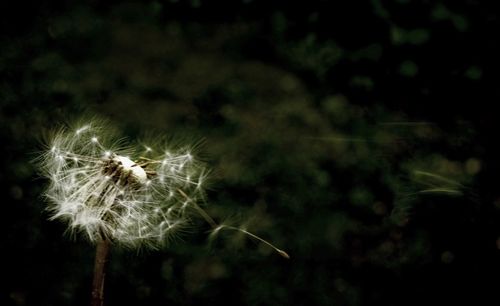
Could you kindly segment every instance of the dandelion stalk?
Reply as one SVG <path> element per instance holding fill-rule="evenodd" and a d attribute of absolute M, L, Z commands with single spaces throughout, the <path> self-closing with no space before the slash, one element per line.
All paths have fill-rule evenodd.
<path fill-rule="evenodd" d="M 97 243 L 95 260 L 94 269 L 94 273 L 92 287 L 91 302 L 91 306 L 103 306 L 104 296 L 104 284 L 105 280 L 106 268 L 108 260 L 110 247 L 110 241 L 107 239 L 102 239 Z"/>

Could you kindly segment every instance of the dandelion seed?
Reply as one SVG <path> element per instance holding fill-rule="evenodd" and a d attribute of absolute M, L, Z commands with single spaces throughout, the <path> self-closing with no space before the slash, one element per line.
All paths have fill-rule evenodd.
<path fill-rule="evenodd" d="M 85 131 L 86 130 L 91 126 L 88 125 L 86 125 L 76 130 L 75 134 L 78 135 Z"/>

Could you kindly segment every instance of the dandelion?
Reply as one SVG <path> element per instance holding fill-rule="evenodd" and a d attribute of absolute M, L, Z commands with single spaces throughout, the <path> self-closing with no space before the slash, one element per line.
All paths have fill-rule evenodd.
<path fill-rule="evenodd" d="M 52 213 L 52 219 L 61 219 L 67 221 L 71 232 L 81 232 L 91 241 L 109 240 L 115 243 L 132 248 L 145 246 L 154 248 L 164 244 L 187 223 L 189 206 L 203 196 L 203 182 L 207 172 L 202 165 L 193 158 L 190 148 L 181 148 L 175 153 L 153 155 L 156 151 L 147 146 L 139 150 L 123 146 L 121 142 L 110 142 L 109 127 L 92 122 L 76 129 L 63 129 L 56 133 L 51 139 L 51 149 L 43 155 L 42 166 L 45 174 L 51 181 L 45 195 L 51 203 L 49 209 Z"/>
<path fill-rule="evenodd" d="M 93 119 L 86 123 L 73 127 L 62 128 L 51 136 L 48 149 L 39 160 L 41 169 L 50 182 L 45 194 L 50 204 L 51 219 L 59 219 L 67 222 L 69 231 L 74 234 L 81 233 L 90 241 L 97 244 L 92 300 L 92 305 L 102 305 L 104 270 L 111 243 L 130 248 L 157 248 L 166 244 L 189 224 L 194 211 L 206 220 L 216 233 L 223 229 L 237 230 L 268 245 L 284 257 L 289 258 L 286 253 L 258 236 L 239 228 L 217 224 L 197 203 L 204 198 L 205 184 L 208 172 L 203 165 L 193 155 L 192 149 L 188 147 L 170 147 L 165 143 L 156 146 L 150 145 L 127 145 L 123 139 L 119 138 L 108 123 Z"/>

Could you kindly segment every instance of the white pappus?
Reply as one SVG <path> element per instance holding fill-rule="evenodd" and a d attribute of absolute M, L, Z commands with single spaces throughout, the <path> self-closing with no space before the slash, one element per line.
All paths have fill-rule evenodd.
<path fill-rule="evenodd" d="M 67 127 L 59 130 L 50 137 L 47 149 L 38 161 L 44 175 L 50 182 L 45 194 L 50 203 L 49 208 L 53 219 L 61 219 L 67 221 L 70 232 L 82 232 L 92 243 L 107 238 L 114 243 L 133 248 L 145 246 L 155 248 L 166 243 L 189 222 L 189 210 L 202 210 L 196 203 L 204 194 L 204 186 L 207 172 L 203 165 L 195 159 L 189 148 L 168 148 L 166 144 L 156 148 L 143 145 L 125 147 L 123 139 L 119 141 L 109 124 L 94 119 L 73 128 Z"/>

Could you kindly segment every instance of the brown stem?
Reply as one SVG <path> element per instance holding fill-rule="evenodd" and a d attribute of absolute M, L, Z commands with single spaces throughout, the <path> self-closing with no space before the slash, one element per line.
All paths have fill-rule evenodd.
<path fill-rule="evenodd" d="M 105 277 L 105 271 L 109 253 L 110 245 L 110 241 L 107 239 L 101 239 L 97 244 L 95 261 L 94 272 L 94 276 L 92 285 L 91 306 L 103 306 L 104 283 Z"/>

